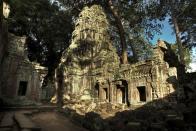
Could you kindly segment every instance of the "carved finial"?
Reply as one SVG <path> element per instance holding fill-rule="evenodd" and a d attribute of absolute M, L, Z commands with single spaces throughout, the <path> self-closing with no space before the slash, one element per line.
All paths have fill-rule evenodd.
<path fill-rule="evenodd" d="M 10 11 L 10 7 L 8 3 L 4 2 L 3 3 L 3 16 L 6 18 L 8 18 Z"/>
<path fill-rule="evenodd" d="M 159 38 L 157 41 L 157 46 L 160 47 L 167 49 L 167 47 L 164 41 Z"/>

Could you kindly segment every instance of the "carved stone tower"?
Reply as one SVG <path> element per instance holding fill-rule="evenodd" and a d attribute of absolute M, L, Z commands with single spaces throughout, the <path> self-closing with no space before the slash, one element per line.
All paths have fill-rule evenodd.
<path fill-rule="evenodd" d="M 108 29 L 109 31 L 109 24 L 107 20 L 106 15 L 103 10 L 101 6 L 97 5 L 94 5 L 90 7 L 85 7 L 79 15 L 79 17 L 75 24 L 75 29 L 72 35 L 72 40 L 71 44 L 64 54 L 61 60 L 58 71 L 60 69 L 63 71 L 64 77 L 63 83 L 57 83 L 62 85 L 64 89 L 63 94 L 73 94 L 82 95 L 88 92 L 92 96 L 95 89 L 96 82 L 100 79 L 106 79 L 113 78 L 114 71 L 119 67 L 120 61 L 119 63 L 119 58 L 114 47 L 113 48 Z"/>

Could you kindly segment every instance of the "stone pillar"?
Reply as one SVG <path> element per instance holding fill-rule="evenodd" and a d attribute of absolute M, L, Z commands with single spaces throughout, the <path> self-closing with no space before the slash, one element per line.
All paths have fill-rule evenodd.
<path fill-rule="evenodd" d="M 117 102 L 115 101 L 116 99 L 115 100 L 116 94 L 116 87 L 114 83 L 112 81 L 110 85 L 111 87 L 111 102 L 113 103 Z"/>
<path fill-rule="evenodd" d="M 2 55 L 3 49 L 3 43 L 2 38 L 3 30 L 2 32 L 3 20 L 3 2 L 0 2 L 0 73 L 1 75 L 2 73 L 2 64 L 1 64 L 3 53 Z M 0 74 L 0 95 L 1 97 L 2 93 L 2 86 L 1 79 L 2 79 Z"/>
<path fill-rule="evenodd" d="M 146 100 L 147 102 L 152 101 L 152 88 L 150 83 L 146 83 Z"/>
<path fill-rule="evenodd" d="M 102 93 L 101 84 L 99 82 L 98 95 L 98 99 L 101 100 L 102 100 Z"/>
<path fill-rule="evenodd" d="M 127 91 L 125 86 L 123 87 L 124 89 L 124 99 L 125 103 L 124 101 L 125 105 L 127 102 Z"/>
<path fill-rule="evenodd" d="M 3 21 L 2 23 L 3 19 L 3 16 L 2 18 L 3 14 L 2 15 L 3 11 L 3 4 L 1 1 L 0 6 L 0 61 L 1 63 L 2 56 L 1 51 L 2 53 L 2 44 L 3 46 L 2 41 L 2 25 Z M 1 64 L 0 63 L 0 65 L 1 65 Z M 1 72 L 0 71 L 0 73 L 1 73 Z M 1 92 L 1 91 L 0 90 L 0 92 Z"/>
<path fill-rule="evenodd" d="M 110 82 L 109 86 L 109 90 L 110 94 L 109 99 L 112 104 L 113 101 L 113 96 L 114 96 L 113 92 L 113 88 L 114 88 L 111 82 Z"/>
<path fill-rule="evenodd" d="M 131 96 L 131 91 L 132 93 L 131 88 L 132 90 L 133 86 L 130 80 L 128 82 L 128 96 L 129 104 L 131 104 L 132 99 Z"/>
<path fill-rule="evenodd" d="M 7 19 L 9 15 L 10 9 L 9 5 L 5 2 L 3 2 L 3 4 L 1 6 L 3 14 L 3 15 L 1 14 L 0 32 L 1 34 L 0 38 L 1 36 L 0 41 L 1 39 L 0 43 L 1 41 L 0 48 L 0 65 L 1 65 L 3 58 L 7 49 L 8 41 L 8 27 L 7 22 L 6 18 Z"/>
<path fill-rule="evenodd" d="M 6 49 L 7 51 L 8 38 L 7 23 L 6 19 L 5 21 L 4 18 L 8 18 L 10 10 L 10 8 L 8 4 L 4 1 L 0 3 L 0 13 L 1 11 L 0 18 L 0 74 L 2 74 L 3 69 L 2 64 L 3 58 L 5 55 Z M 1 94 L 2 90 L 2 79 L 1 77 L 3 76 L 0 76 L 0 97 L 2 93 Z"/>
<path fill-rule="evenodd" d="M 60 106 L 60 108 L 63 104 L 63 92 L 64 94 L 63 87 L 63 81 L 64 79 L 63 68 L 61 64 L 58 69 L 57 68 L 55 73 L 56 73 L 55 79 L 56 78 L 57 83 L 56 84 L 57 88 L 56 86 L 57 101 L 58 106 Z"/>

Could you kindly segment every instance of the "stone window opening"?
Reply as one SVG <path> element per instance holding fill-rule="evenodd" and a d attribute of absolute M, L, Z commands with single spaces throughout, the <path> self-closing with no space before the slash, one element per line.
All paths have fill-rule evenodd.
<path fill-rule="evenodd" d="M 146 87 L 144 86 L 140 86 L 138 87 L 137 88 L 137 89 L 139 93 L 139 101 L 142 102 L 146 102 Z"/>
<path fill-rule="evenodd" d="M 18 92 L 18 96 L 25 96 L 26 94 L 28 82 L 26 81 L 20 81 L 19 86 Z"/>

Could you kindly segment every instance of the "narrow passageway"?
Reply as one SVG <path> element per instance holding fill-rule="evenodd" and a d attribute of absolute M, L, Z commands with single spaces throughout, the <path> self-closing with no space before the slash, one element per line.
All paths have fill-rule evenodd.
<path fill-rule="evenodd" d="M 38 125 L 41 127 L 42 131 L 87 131 L 87 130 L 83 128 L 78 126 L 73 123 L 67 118 L 56 112 L 42 112 L 37 114 L 36 113 L 33 117 L 32 115 L 32 120 Z"/>

